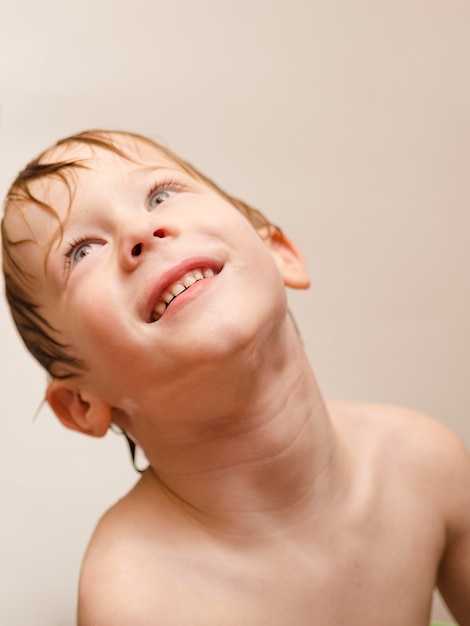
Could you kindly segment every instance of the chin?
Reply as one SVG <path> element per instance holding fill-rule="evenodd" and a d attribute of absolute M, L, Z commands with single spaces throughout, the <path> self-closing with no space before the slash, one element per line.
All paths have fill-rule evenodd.
<path fill-rule="evenodd" d="M 205 323 L 205 332 L 193 334 L 187 354 L 193 356 L 195 361 L 201 364 L 211 362 L 220 363 L 228 359 L 243 357 L 250 358 L 261 351 L 266 349 L 266 345 L 276 340 L 282 321 L 287 315 L 287 310 L 285 306 L 283 310 L 277 314 L 261 315 L 260 311 L 253 312 L 245 311 L 239 315 L 219 316 Z"/>

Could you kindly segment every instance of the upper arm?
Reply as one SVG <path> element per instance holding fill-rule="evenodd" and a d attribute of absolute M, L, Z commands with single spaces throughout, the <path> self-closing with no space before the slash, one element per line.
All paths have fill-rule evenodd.
<path fill-rule="evenodd" d="M 453 439 L 449 445 L 448 456 L 445 466 L 445 480 L 444 487 L 446 492 L 444 497 L 446 520 L 446 545 L 438 574 L 438 586 L 446 602 L 461 626 L 470 626 L 470 454 L 460 442 Z"/>
<path fill-rule="evenodd" d="M 130 626 L 147 626 L 151 624 L 156 626 L 160 623 L 155 616 L 149 616 L 149 604 L 143 596 L 143 591 L 139 583 L 139 578 L 133 576 L 132 568 L 126 568 L 124 560 L 120 563 L 109 558 L 104 562 L 100 563 L 99 559 L 88 560 L 83 567 L 80 581 L 78 603 L 78 626 Z"/>
<path fill-rule="evenodd" d="M 157 584 L 150 584 L 146 565 L 148 561 L 147 550 L 143 549 L 133 525 L 129 527 L 122 522 L 122 507 L 116 506 L 105 514 L 95 531 L 82 564 L 78 593 L 78 626 L 146 626 L 150 624 L 157 626 L 170 624 L 167 620 L 162 621 L 157 609 L 161 586 Z"/>
<path fill-rule="evenodd" d="M 439 530 L 436 554 L 438 558 L 437 585 L 444 599 L 460 626 L 470 626 L 470 453 L 459 439 L 442 424 L 419 413 L 407 409 L 399 411 L 398 429 L 400 433 L 399 446 L 402 464 L 417 480 L 415 484 L 417 497 L 426 502 L 424 522 L 432 521 Z"/>

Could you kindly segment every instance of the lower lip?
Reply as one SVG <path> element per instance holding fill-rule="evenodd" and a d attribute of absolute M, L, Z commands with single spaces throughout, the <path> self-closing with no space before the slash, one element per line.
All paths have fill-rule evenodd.
<path fill-rule="evenodd" d="M 168 319 L 178 312 L 182 308 L 186 306 L 190 301 L 197 297 L 199 293 L 209 285 L 218 274 L 199 280 L 173 299 L 167 307 L 160 319 L 152 323 L 158 323 L 164 319 Z"/>

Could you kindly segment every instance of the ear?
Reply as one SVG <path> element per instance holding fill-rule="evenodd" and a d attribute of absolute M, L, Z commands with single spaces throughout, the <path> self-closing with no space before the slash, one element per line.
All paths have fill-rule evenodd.
<path fill-rule="evenodd" d="M 79 387 L 69 380 L 53 379 L 47 388 L 46 397 L 48 403 L 61 422 L 68 428 L 96 437 L 101 437 L 105 435 L 111 423 L 111 407 L 92 394 L 80 391 Z"/>
<path fill-rule="evenodd" d="M 286 286 L 297 289 L 305 289 L 309 287 L 310 281 L 305 263 L 301 254 L 291 240 L 278 229 L 274 227 L 270 227 L 259 230 L 262 238 L 270 250 L 273 257 L 276 263 Z"/>

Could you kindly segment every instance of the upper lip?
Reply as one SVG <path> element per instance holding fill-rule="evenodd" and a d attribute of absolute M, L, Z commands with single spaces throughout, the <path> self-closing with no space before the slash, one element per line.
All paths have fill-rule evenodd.
<path fill-rule="evenodd" d="M 223 264 L 207 257 L 192 257 L 181 262 L 160 274 L 159 278 L 153 286 L 148 299 L 148 304 L 146 312 L 146 319 L 148 323 L 152 322 L 152 314 L 156 305 L 164 291 L 172 284 L 176 282 L 188 272 L 200 268 L 211 268 L 216 274 L 221 271 Z"/>

